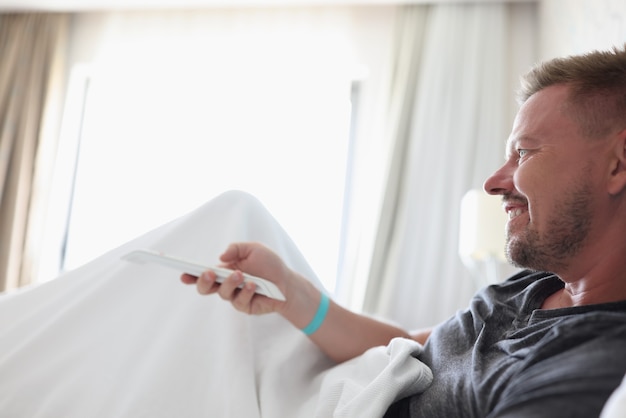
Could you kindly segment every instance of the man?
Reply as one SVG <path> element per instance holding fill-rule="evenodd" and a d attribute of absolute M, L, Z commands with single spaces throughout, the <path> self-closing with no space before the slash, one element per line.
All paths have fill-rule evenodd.
<path fill-rule="evenodd" d="M 506 253 L 513 264 L 529 269 L 500 284 L 484 289 L 475 296 L 468 309 L 431 330 L 409 334 L 401 329 L 348 311 L 331 302 L 300 275 L 288 269 L 277 256 L 258 244 L 233 243 L 221 257 L 226 266 L 273 280 L 287 297 L 286 303 L 254 295 L 254 284 L 238 289 L 244 278 L 238 271 L 220 286 L 212 273 L 206 272 L 198 279 L 184 274 L 183 282 L 196 285 L 201 294 L 217 293 L 241 311 L 258 314 L 276 311 L 305 332 L 330 358 L 341 362 L 398 336 L 410 337 L 426 345 L 419 359 L 432 368 L 435 381 L 424 393 L 396 402 L 387 413 L 388 417 L 515 417 L 597 416 L 626 371 L 626 49 L 617 49 L 550 61 L 533 69 L 524 79 L 520 109 L 508 140 L 505 164 L 484 182 L 487 193 L 502 195 L 504 210 L 508 213 Z"/>

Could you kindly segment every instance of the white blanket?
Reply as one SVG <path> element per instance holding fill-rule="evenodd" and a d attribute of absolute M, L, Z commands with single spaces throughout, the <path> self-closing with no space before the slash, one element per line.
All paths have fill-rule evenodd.
<path fill-rule="evenodd" d="M 275 314 L 253 317 L 242 314 L 217 297 L 204 297 L 179 282 L 178 273 L 157 266 L 137 265 L 119 260 L 122 255 L 133 249 L 148 248 L 215 265 L 218 257 L 231 241 L 250 240 L 263 242 L 281 255 L 290 266 L 313 280 L 315 275 L 284 231 L 256 200 L 242 193 L 230 192 L 183 217 L 106 254 L 86 265 L 46 284 L 3 295 L 0 299 L 0 412 L 6 417 L 134 417 L 371 417 L 381 416 L 394 400 L 423 391 L 433 379 L 429 369 L 413 357 L 422 349 L 412 341 L 396 339 L 387 347 L 378 347 L 351 361 L 334 366 L 310 340 L 281 317 Z"/>
<path fill-rule="evenodd" d="M 601 414 L 599 418 L 622 418 L 626 417 L 626 375 L 620 385 L 612 394 L 609 399 L 605 405 Z"/>

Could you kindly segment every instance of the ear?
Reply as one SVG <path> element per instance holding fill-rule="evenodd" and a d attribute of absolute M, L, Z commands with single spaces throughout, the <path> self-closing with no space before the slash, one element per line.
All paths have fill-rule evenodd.
<path fill-rule="evenodd" d="M 626 190 L 626 129 L 624 129 L 613 138 L 613 147 L 611 151 L 610 160 L 608 190 L 609 194 L 616 195 Z"/>

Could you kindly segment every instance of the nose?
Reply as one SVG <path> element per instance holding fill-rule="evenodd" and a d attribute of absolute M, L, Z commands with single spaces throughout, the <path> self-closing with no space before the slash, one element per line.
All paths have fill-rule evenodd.
<path fill-rule="evenodd" d="M 513 174 L 511 170 L 508 166 L 508 164 L 504 164 L 490 176 L 484 181 L 483 187 L 486 192 L 491 195 L 502 195 L 510 193 L 514 189 L 513 180 Z"/>

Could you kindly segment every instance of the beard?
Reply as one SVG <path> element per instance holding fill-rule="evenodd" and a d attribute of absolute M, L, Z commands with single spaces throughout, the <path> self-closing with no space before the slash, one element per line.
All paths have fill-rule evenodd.
<path fill-rule="evenodd" d="M 526 268 L 531 270 L 556 272 L 567 266 L 572 257 L 578 254 L 588 236 L 592 218 L 591 201 L 591 184 L 581 176 L 581 181 L 570 190 L 552 212 L 553 218 L 546 224 L 550 225 L 546 232 L 538 232 L 531 224 L 523 231 L 514 235 L 507 231 L 506 244 L 506 255 L 509 261 L 517 267 Z"/>

